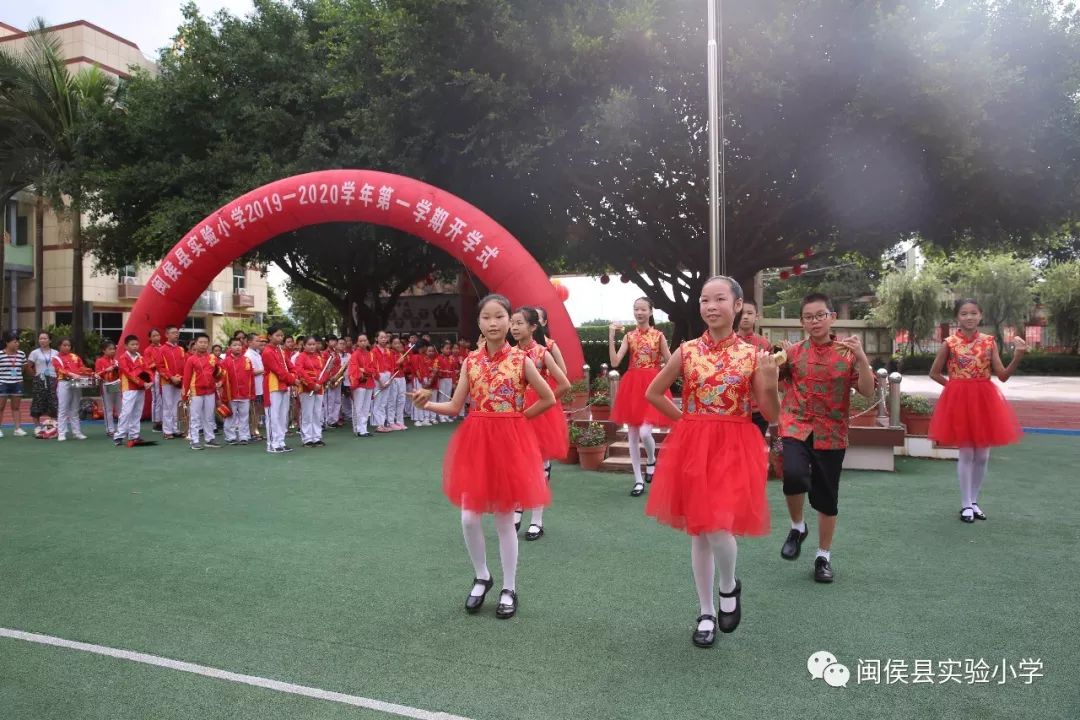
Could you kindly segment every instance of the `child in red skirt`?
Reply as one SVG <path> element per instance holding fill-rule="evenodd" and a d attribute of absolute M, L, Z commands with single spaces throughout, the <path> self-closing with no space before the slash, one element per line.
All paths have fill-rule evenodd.
<path fill-rule="evenodd" d="M 677 424 L 665 444 L 645 512 L 659 522 L 690 534 L 692 542 L 692 566 L 701 612 L 691 641 L 700 648 L 714 645 L 717 629 L 730 634 L 741 620 L 741 584 L 735 575 L 737 548 L 735 535 L 766 535 L 769 531 L 769 512 L 766 494 L 767 451 L 750 417 L 750 400 L 753 395 L 762 414 L 772 422 L 779 413 L 777 361 L 771 354 L 740 341 L 734 332 L 742 305 L 742 289 L 735 280 L 720 275 L 705 282 L 700 299 L 700 313 L 708 328 L 701 338 L 683 343 L 645 391 L 648 401 Z M 676 378 L 681 376 L 683 385 L 683 412 L 676 407 L 666 392 Z M 719 568 L 719 618 L 713 600 L 714 574 Z"/>
<path fill-rule="evenodd" d="M 630 456 L 635 482 L 630 495 L 636 497 L 642 495 L 645 488 L 641 470 L 640 446 L 643 442 L 646 450 L 646 481 L 651 482 L 655 468 L 656 446 L 652 433 L 653 427 L 668 427 L 672 423 L 645 399 L 645 391 L 660 372 L 661 366 L 670 360 L 671 355 L 665 336 L 654 327 L 653 306 L 651 299 L 643 297 L 634 301 L 636 329 L 625 334 L 618 349 L 615 348 L 615 335 L 623 326 L 616 324 L 609 325 L 609 356 L 612 369 L 617 368 L 629 352 L 630 356 L 628 368 L 621 380 L 611 413 L 611 420 L 617 425 L 627 425 Z M 669 391 L 666 398 L 672 399 Z"/>
<path fill-rule="evenodd" d="M 1019 337 L 1013 337 L 1014 355 L 1008 367 L 1003 365 L 993 336 L 979 333 L 978 328 L 982 318 L 981 307 L 975 299 L 962 299 L 956 303 L 955 314 L 960 328 L 941 346 L 930 371 L 930 378 L 945 387 L 933 411 L 928 436 L 940 444 L 959 446 L 958 476 L 962 505 L 959 518 L 966 523 L 987 519 L 977 502 L 986 472 L 991 447 L 1016 443 L 1022 438 L 1022 430 L 1014 412 L 1000 391 L 991 381 L 991 372 L 1004 383 L 1013 375 L 1027 349 L 1027 344 Z"/>
<path fill-rule="evenodd" d="M 518 542 L 513 517 L 516 507 L 544 507 L 550 500 L 550 493 L 540 470 L 541 454 L 534 434 L 525 421 L 541 414 L 555 404 L 553 392 L 524 352 L 506 343 L 511 313 L 510 301 L 500 295 L 489 295 L 479 302 L 479 326 L 485 342 L 466 357 L 453 398 L 448 402 L 430 402 L 432 390 L 422 389 L 412 394 L 414 406 L 448 416 L 458 415 L 468 395 L 472 401 L 472 410 L 452 439 L 445 458 L 443 488 L 451 502 L 461 508 L 464 540 L 475 570 L 474 584 L 465 604 L 468 613 L 478 612 L 493 582 L 487 566 L 485 544 L 481 520 L 484 513 L 494 513 L 504 580 L 496 615 L 503 619 L 513 617 L 517 610 L 516 577 Z M 540 399 L 524 408 L 526 387 L 531 387 Z"/>
<path fill-rule="evenodd" d="M 545 336 L 540 326 L 537 310 L 531 307 L 521 307 L 511 315 L 510 331 L 519 349 L 525 352 L 552 390 L 557 401 L 570 389 L 569 381 L 552 354 L 547 349 Z M 550 409 L 529 421 L 528 425 L 535 435 L 543 460 L 542 469 L 546 478 L 550 483 L 551 460 L 565 458 L 569 450 L 568 429 L 565 415 L 557 402 Z M 530 523 L 524 538 L 529 541 L 537 540 L 544 535 L 543 517 L 544 507 L 532 508 Z M 538 395 L 531 388 L 526 391 L 525 400 L 526 406 L 537 402 Z M 515 529 L 520 527 L 521 509 L 515 512 Z"/>

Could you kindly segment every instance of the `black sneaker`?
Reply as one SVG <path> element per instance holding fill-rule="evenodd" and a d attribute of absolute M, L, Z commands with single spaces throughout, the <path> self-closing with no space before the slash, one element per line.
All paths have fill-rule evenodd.
<path fill-rule="evenodd" d="M 214 449 L 222 447 L 221 445 L 214 440 L 209 440 L 204 443 L 204 447 Z"/>
<path fill-rule="evenodd" d="M 226 441 L 226 445 L 231 446 L 239 445 L 241 441 L 231 439 Z"/>
<path fill-rule="evenodd" d="M 833 582 L 834 576 L 829 559 L 819 556 L 815 559 L 814 576 L 814 581 L 821 583 L 829 583 Z"/>
<path fill-rule="evenodd" d="M 321 440 L 319 440 L 312 444 L 316 447 L 324 447 L 327 445 Z"/>
<path fill-rule="evenodd" d="M 808 529 L 801 532 L 792 527 L 781 549 L 781 557 L 788 560 L 794 560 L 798 558 L 801 552 L 801 545 L 808 535 Z"/>
<path fill-rule="evenodd" d="M 283 446 L 277 450 L 277 452 L 282 453 L 289 453 L 294 451 L 295 450 L 291 447 L 287 446 Z"/>
<path fill-rule="evenodd" d="M 124 439 L 120 438 L 117 438 L 113 440 L 113 442 L 114 446 L 118 447 L 122 447 L 125 443 Z"/>
<path fill-rule="evenodd" d="M 309 447 L 314 447 L 315 443 L 313 442 L 308 441 L 303 443 L 303 446 L 306 447 L 311 448 Z"/>
<path fill-rule="evenodd" d="M 190 444 L 190 449 L 193 450 L 199 451 L 204 449 L 202 445 L 197 443 L 194 443 Z"/>
<path fill-rule="evenodd" d="M 163 427 L 162 423 L 158 422 L 159 423 L 154 423 L 152 427 L 153 431 L 157 432 L 161 432 Z"/>
<path fill-rule="evenodd" d="M 246 446 L 250 444 L 250 440 L 240 440 L 236 442 L 238 443 L 237 444 L 244 446 Z"/>

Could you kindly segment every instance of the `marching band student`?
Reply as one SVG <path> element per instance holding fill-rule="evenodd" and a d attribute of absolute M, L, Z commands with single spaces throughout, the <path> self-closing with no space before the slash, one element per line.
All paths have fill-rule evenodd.
<path fill-rule="evenodd" d="M 664 446 L 646 508 L 646 515 L 690 535 L 692 569 L 701 612 L 691 638 L 697 647 L 712 647 L 717 632 L 732 633 L 741 621 L 741 581 L 736 577 L 737 535 L 766 535 L 769 530 L 769 507 L 766 492 L 767 454 L 750 419 L 750 396 L 755 395 L 764 414 L 772 420 L 779 412 L 777 361 L 772 355 L 738 340 L 733 331 L 742 307 L 742 287 L 730 277 L 714 276 L 703 285 L 699 302 L 700 315 L 708 328 L 700 338 L 682 343 L 645 391 L 648 401 L 676 424 Z M 683 382 L 683 405 L 680 411 L 665 392 L 680 375 Z M 714 578 L 719 570 L 719 615 L 714 601 Z"/>
<path fill-rule="evenodd" d="M 52 360 L 58 377 L 58 408 L 59 412 L 57 441 L 63 441 L 69 429 L 74 438 L 85 441 L 86 437 L 81 431 L 79 411 L 82 396 L 80 388 L 74 385 L 73 380 L 86 377 L 92 373 L 79 356 L 72 352 L 71 339 L 63 338 L 60 343 L 58 356 Z"/>
<path fill-rule="evenodd" d="M 282 345 L 284 333 L 278 326 L 270 326 L 268 334 L 268 345 L 263 351 L 262 357 L 264 369 L 264 401 L 267 453 L 287 453 L 293 450 L 285 444 L 290 402 L 290 389 L 297 384 L 297 377 Z"/>
<path fill-rule="evenodd" d="M 415 407 L 455 416 L 469 394 L 473 399 L 473 409 L 450 441 L 444 465 L 444 493 L 453 504 L 461 508 L 464 539 L 475 572 L 465 606 L 467 613 L 477 613 L 494 583 L 487 565 L 482 514 L 494 513 L 504 580 L 495 616 L 503 620 L 515 616 L 518 606 L 516 587 L 518 540 L 512 515 L 516 507 L 542 507 L 550 501 L 550 492 L 539 468 L 541 461 L 539 447 L 525 421 L 555 405 L 553 392 L 524 352 L 507 344 L 511 307 L 504 296 L 490 295 L 479 301 L 479 325 L 485 341 L 481 348 L 467 357 L 451 401 L 431 403 L 431 390 L 419 390 L 412 396 Z M 524 408 L 526 387 L 534 388 L 539 398 L 535 404 Z"/>
<path fill-rule="evenodd" d="M 415 368 L 417 359 L 419 355 L 419 349 L 414 344 L 415 335 L 410 335 L 408 345 L 402 340 L 402 356 L 400 366 L 400 375 L 404 380 L 404 391 L 403 395 L 407 395 L 414 390 L 415 380 Z M 405 426 L 404 420 L 408 418 L 416 422 L 411 402 L 403 402 L 402 426 Z"/>
<path fill-rule="evenodd" d="M 117 416 L 120 410 L 122 398 L 118 384 L 111 384 L 119 379 L 119 366 L 116 356 L 116 344 L 111 341 L 105 341 L 102 347 L 103 354 L 95 361 L 94 375 L 101 381 L 101 395 L 103 410 L 103 417 L 106 428 L 106 433 L 111 439 L 115 439 L 117 427 Z"/>
<path fill-rule="evenodd" d="M 194 354 L 188 356 L 185 362 L 183 384 L 189 409 L 189 439 L 192 450 L 221 447 L 215 440 L 216 420 L 215 415 L 218 388 L 221 384 L 219 377 L 221 372 L 217 355 L 208 352 L 209 336 L 204 333 L 198 333 L 195 338 Z M 200 431 L 205 438 L 205 444 L 200 444 Z"/>
<path fill-rule="evenodd" d="M 250 358 L 246 353 L 242 339 L 236 336 L 230 343 L 230 353 L 222 363 L 226 392 L 232 414 L 224 419 L 224 433 L 227 445 L 248 445 L 251 439 L 249 416 L 252 402 L 255 395 L 255 379 L 254 368 Z"/>
<path fill-rule="evenodd" d="M 345 370 L 338 349 L 338 341 L 336 336 L 328 336 L 325 340 L 325 349 L 321 354 L 326 364 L 325 383 L 323 393 L 323 427 L 340 427 L 341 403 L 342 399 L 340 383 L 340 373 Z"/>
<path fill-rule="evenodd" d="M 219 359 L 220 360 L 224 359 L 224 354 L 222 345 L 218 344 L 214 344 L 211 349 L 210 354 Z"/>
<path fill-rule="evenodd" d="M 389 335 L 384 331 L 379 331 L 376 337 L 376 345 L 372 351 L 375 363 L 376 374 L 376 386 L 373 392 L 372 404 L 373 408 L 373 421 L 378 433 L 392 432 L 388 420 L 390 406 L 389 401 L 392 395 L 390 388 L 392 376 L 395 370 L 395 362 L 389 344 Z"/>
<path fill-rule="evenodd" d="M 128 447 L 135 447 L 141 443 L 140 430 L 142 413 L 145 401 L 146 386 L 153 381 L 153 376 L 146 364 L 145 359 L 139 352 L 139 338 L 135 335 L 129 335 L 124 338 L 125 350 L 120 356 L 118 362 L 120 374 L 122 399 L 121 411 L 114 440 L 114 445 L 121 446 L 126 442 Z M 172 419 L 175 423 L 175 412 Z M 163 409 L 163 413 L 167 408 L 167 404 Z M 168 327 L 166 331 L 168 338 Z"/>
<path fill-rule="evenodd" d="M 179 344 L 179 329 L 174 325 L 165 327 L 166 341 L 156 352 L 157 365 L 160 389 L 163 439 L 182 438 L 178 425 L 178 408 L 180 400 L 186 356 L 184 349 Z"/>
<path fill-rule="evenodd" d="M 431 390 L 435 384 L 434 376 L 435 348 L 431 345 L 427 345 L 421 352 L 415 353 L 412 364 L 414 377 L 413 384 L 410 389 L 412 393 L 421 390 Z M 414 408 L 413 420 L 417 426 L 428 426 L 436 424 L 435 414 L 428 410 Z"/>
<path fill-rule="evenodd" d="M 411 359 L 411 346 L 407 351 L 403 346 L 400 338 L 396 337 L 391 341 L 391 348 L 395 369 L 391 384 L 393 393 L 388 402 L 388 417 L 391 429 L 398 431 L 405 431 L 407 427 L 404 422 L 404 406 L 406 401 L 407 383 L 404 375 L 406 371 L 406 363 Z"/>
<path fill-rule="evenodd" d="M 322 447 L 326 444 L 322 441 L 324 390 L 330 369 L 330 360 L 317 350 L 317 340 L 313 337 L 308 337 L 305 342 L 304 352 L 300 354 L 294 364 L 294 368 L 299 381 L 299 396 L 301 405 L 300 433 L 304 447 Z"/>
<path fill-rule="evenodd" d="M 143 354 L 144 361 L 153 378 L 151 385 L 152 412 L 151 410 L 152 429 L 156 432 L 163 432 L 162 403 L 161 388 L 159 378 L 160 355 L 162 336 L 160 331 L 156 328 L 152 328 L 149 333 L 149 343 Z"/>
<path fill-rule="evenodd" d="M 359 335 L 355 347 L 350 355 L 348 371 L 351 386 L 353 410 L 352 417 L 354 434 L 358 437 L 372 437 L 369 425 L 373 391 L 378 370 L 366 335 Z"/>
<path fill-rule="evenodd" d="M 254 394 L 250 410 L 250 437 L 257 439 L 261 437 L 259 430 L 259 423 L 263 415 L 263 401 L 264 369 L 262 361 L 262 351 L 267 341 L 265 334 L 250 337 L 250 343 L 245 352 L 245 356 L 250 361 L 254 378 Z"/>
<path fill-rule="evenodd" d="M 352 337 L 345 337 L 339 340 L 339 355 L 341 379 L 339 385 L 341 393 L 341 416 L 338 426 L 342 426 L 346 424 L 352 425 L 352 401 L 351 396 L 352 386 L 348 371 L 349 364 L 354 347 Z"/>
<path fill-rule="evenodd" d="M 435 358 L 433 370 L 435 374 L 437 394 L 437 401 L 441 402 L 449 400 L 452 396 L 454 388 L 454 379 L 458 376 L 460 369 L 453 351 L 453 344 L 449 339 L 442 343 L 441 353 Z M 438 423 L 453 423 L 453 418 L 443 415 L 437 415 Z"/>

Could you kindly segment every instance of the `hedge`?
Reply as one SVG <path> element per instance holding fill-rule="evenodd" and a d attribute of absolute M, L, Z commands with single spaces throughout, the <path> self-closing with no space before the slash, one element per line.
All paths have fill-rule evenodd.
<path fill-rule="evenodd" d="M 1080 376 L 1080 355 L 1061 353 L 1049 353 L 1038 351 L 1030 351 L 1024 358 L 1017 371 L 1016 375 Z M 899 369 L 902 373 L 913 374 L 928 374 L 933 362 L 935 355 L 928 353 L 921 353 L 910 356 L 905 356 L 899 360 Z M 1004 355 L 1001 360 L 1007 365 L 1011 360 L 1011 355 Z"/>

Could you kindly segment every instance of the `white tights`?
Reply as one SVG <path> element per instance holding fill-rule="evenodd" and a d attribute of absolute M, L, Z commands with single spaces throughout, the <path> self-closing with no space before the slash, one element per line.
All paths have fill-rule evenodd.
<path fill-rule="evenodd" d="M 640 448 L 643 443 L 646 450 L 648 464 L 654 463 L 656 456 L 656 447 L 652 432 L 652 426 L 646 425 L 628 427 L 628 439 L 631 462 L 636 483 L 643 483 L 641 465 Z"/>
<path fill-rule="evenodd" d="M 736 588 L 735 570 L 737 555 L 737 544 L 733 534 L 724 531 L 692 536 L 691 556 L 694 579 L 699 598 L 700 614 L 716 616 L 716 608 L 714 602 L 714 574 L 719 573 L 719 591 L 729 593 Z M 736 598 L 721 598 L 721 610 L 725 612 L 735 611 Z M 702 621 L 698 628 L 704 630 L 710 629 L 711 621 Z"/>
<path fill-rule="evenodd" d="M 971 507 L 978 503 L 978 498 L 986 474 L 990 452 L 990 447 L 976 448 L 966 447 L 960 449 L 958 464 L 958 478 L 963 508 Z"/>
<path fill-rule="evenodd" d="M 516 572 L 518 553 L 518 537 L 514 525 L 513 512 L 494 513 L 495 526 L 498 535 L 503 579 L 503 588 L 507 590 L 516 590 Z M 461 520 L 465 544 L 474 568 L 475 578 L 485 580 L 491 578 L 486 559 L 486 546 L 482 523 L 482 514 L 462 509 Z M 476 584 L 470 594 L 477 596 L 484 594 L 484 585 Z"/>

